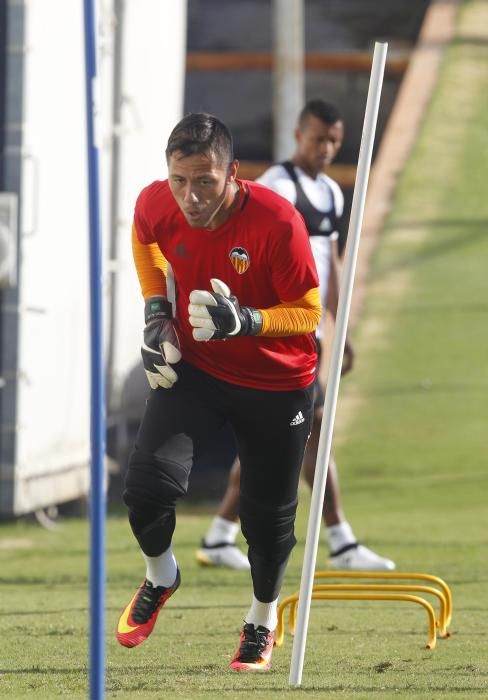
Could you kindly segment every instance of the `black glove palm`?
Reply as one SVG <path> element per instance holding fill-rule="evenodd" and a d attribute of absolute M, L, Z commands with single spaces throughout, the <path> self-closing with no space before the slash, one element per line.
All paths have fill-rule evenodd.
<path fill-rule="evenodd" d="M 145 303 L 145 315 L 146 325 L 144 331 L 144 340 L 141 351 L 144 366 L 149 383 L 153 390 L 159 387 L 171 388 L 177 380 L 177 375 L 171 365 L 177 363 L 181 358 L 181 353 L 179 349 L 179 342 L 172 321 L 172 311 L 171 304 L 163 297 L 151 297 Z"/>

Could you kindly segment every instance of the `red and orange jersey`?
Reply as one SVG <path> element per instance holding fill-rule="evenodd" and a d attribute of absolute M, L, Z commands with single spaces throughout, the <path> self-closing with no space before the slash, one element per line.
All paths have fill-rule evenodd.
<path fill-rule="evenodd" d="M 163 257 L 171 264 L 176 286 L 176 322 L 184 360 L 225 381 L 249 387 L 276 390 L 288 390 L 307 386 L 313 381 L 316 363 L 315 342 L 312 334 L 320 317 L 320 303 L 318 299 L 318 279 L 307 232 L 302 217 L 289 202 L 266 188 L 253 182 L 238 181 L 242 191 L 240 206 L 223 225 L 214 230 L 190 227 L 179 209 L 166 181 L 156 181 L 144 189 L 137 200 L 134 219 L 135 234 L 134 254 L 144 296 L 165 292 L 164 278 L 158 281 L 157 272 L 161 267 L 154 249 L 156 243 Z M 210 280 L 213 276 L 225 282 L 242 305 L 259 308 L 263 315 L 263 330 L 260 336 L 234 338 L 228 341 L 196 342 L 188 318 L 189 295 L 193 289 L 210 289 Z M 147 246 L 153 262 L 140 252 Z"/>

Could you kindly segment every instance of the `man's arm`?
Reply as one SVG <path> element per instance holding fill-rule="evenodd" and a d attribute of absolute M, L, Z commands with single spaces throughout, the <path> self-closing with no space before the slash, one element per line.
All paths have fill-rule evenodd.
<path fill-rule="evenodd" d="M 330 312 L 336 321 L 339 296 L 339 280 L 340 276 L 339 269 L 339 263 L 338 240 L 334 238 L 331 242 L 331 249 L 330 268 L 327 295 L 326 307 Z M 354 350 L 347 335 L 344 347 L 344 353 L 342 367 L 342 374 L 345 374 L 352 369 L 354 362 Z"/>
<path fill-rule="evenodd" d="M 306 293 L 303 297 L 292 302 L 283 302 L 277 306 L 266 309 L 259 309 L 263 319 L 262 327 L 259 336 L 280 337 L 308 333 L 313 333 L 316 329 L 321 317 L 321 307 L 319 289 L 314 287 Z"/>
<path fill-rule="evenodd" d="M 337 314 L 338 303 L 339 295 L 339 264 L 338 243 L 337 239 L 332 239 L 330 242 L 331 246 L 331 250 L 329 274 L 327 290 L 326 308 L 330 311 L 335 321 Z"/>
<path fill-rule="evenodd" d="M 311 289 L 303 297 L 291 302 L 287 302 L 265 309 L 241 306 L 226 284 L 216 278 L 210 280 L 212 292 L 204 290 L 195 290 L 190 293 L 189 316 L 190 324 L 193 328 L 193 338 L 198 341 L 220 340 L 242 335 L 277 337 L 306 334 L 315 332 L 321 316 L 321 307 L 318 287 Z"/>
<path fill-rule="evenodd" d="M 161 296 L 166 297 L 167 291 L 165 273 L 167 265 L 165 259 L 156 243 L 146 244 L 142 244 L 139 240 L 135 224 L 132 226 L 132 248 L 134 261 L 141 288 L 142 294 L 145 300 L 153 296 Z"/>
<path fill-rule="evenodd" d="M 165 259 L 156 243 L 143 244 L 139 241 L 135 224 L 132 230 L 132 246 L 135 265 L 145 303 L 145 319 L 144 338 L 141 350 L 142 358 L 148 381 L 152 389 L 162 388 L 171 388 L 177 380 L 177 375 L 171 365 L 178 363 L 181 358 L 178 338 L 173 327 L 171 303 L 166 298 L 166 282 L 165 273 L 167 266 Z"/>

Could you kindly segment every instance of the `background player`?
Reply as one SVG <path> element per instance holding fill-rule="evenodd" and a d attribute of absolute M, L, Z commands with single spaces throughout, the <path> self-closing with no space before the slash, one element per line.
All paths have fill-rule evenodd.
<path fill-rule="evenodd" d="M 271 166 L 257 181 L 267 186 L 290 201 L 301 213 L 306 223 L 319 277 L 323 317 L 327 308 L 335 319 L 338 304 L 339 272 L 338 231 L 344 205 L 343 194 L 338 184 L 324 173 L 324 168 L 332 163 L 343 142 L 344 126 L 340 113 L 335 106 L 321 100 L 310 100 L 300 113 L 295 133 L 296 149 L 291 160 Z M 391 570 L 395 568 L 394 562 L 379 555 L 358 542 L 343 511 L 336 463 L 331 455 L 325 493 L 323 517 L 330 551 L 329 565 L 337 569 L 378 570 Z M 226 493 L 197 554 L 198 561 L 205 565 L 220 565 L 232 568 L 249 568 L 248 560 L 235 544 L 238 532 L 239 462 L 231 470 Z M 315 408 L 312 432 L 306 449 L 302 472 L 312 488 L 317 454 L 324 399 L 324 389 L 317 374 L 315 389 Z M 346 340 L 342 370 L 344 374 L 352 368 L 354 356 L 350 342 Z M 324 317 L 316 333 L 320 353 L 324 323 Z"/>

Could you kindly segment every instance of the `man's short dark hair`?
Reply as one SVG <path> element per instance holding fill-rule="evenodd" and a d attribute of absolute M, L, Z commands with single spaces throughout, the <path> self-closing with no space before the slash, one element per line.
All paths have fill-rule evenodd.
<path fill-rule="evenodd" d="M 181 152 L 184 156 L 210 152 L 216 155 L 219 162 L 226 164 L 233 161 L 233 140 L 229 128 L 213 115 L 206 113 L 189 113 L 175 126 L 169 137 L 167 147 L 165 152 L 167 160 L 177 151 Z"/>
<path fill-rule="evenodd" d="M 313 116 L 319 119 L 323 122 L 330 125 L 342 120 L 342 119 L 339 109 L 334 105 L 319 99 L 314 99 L 307 102 L 299 115 L 298 124 L 301 129 L 304 126 L 306 121 L 309 116 Z"/>

